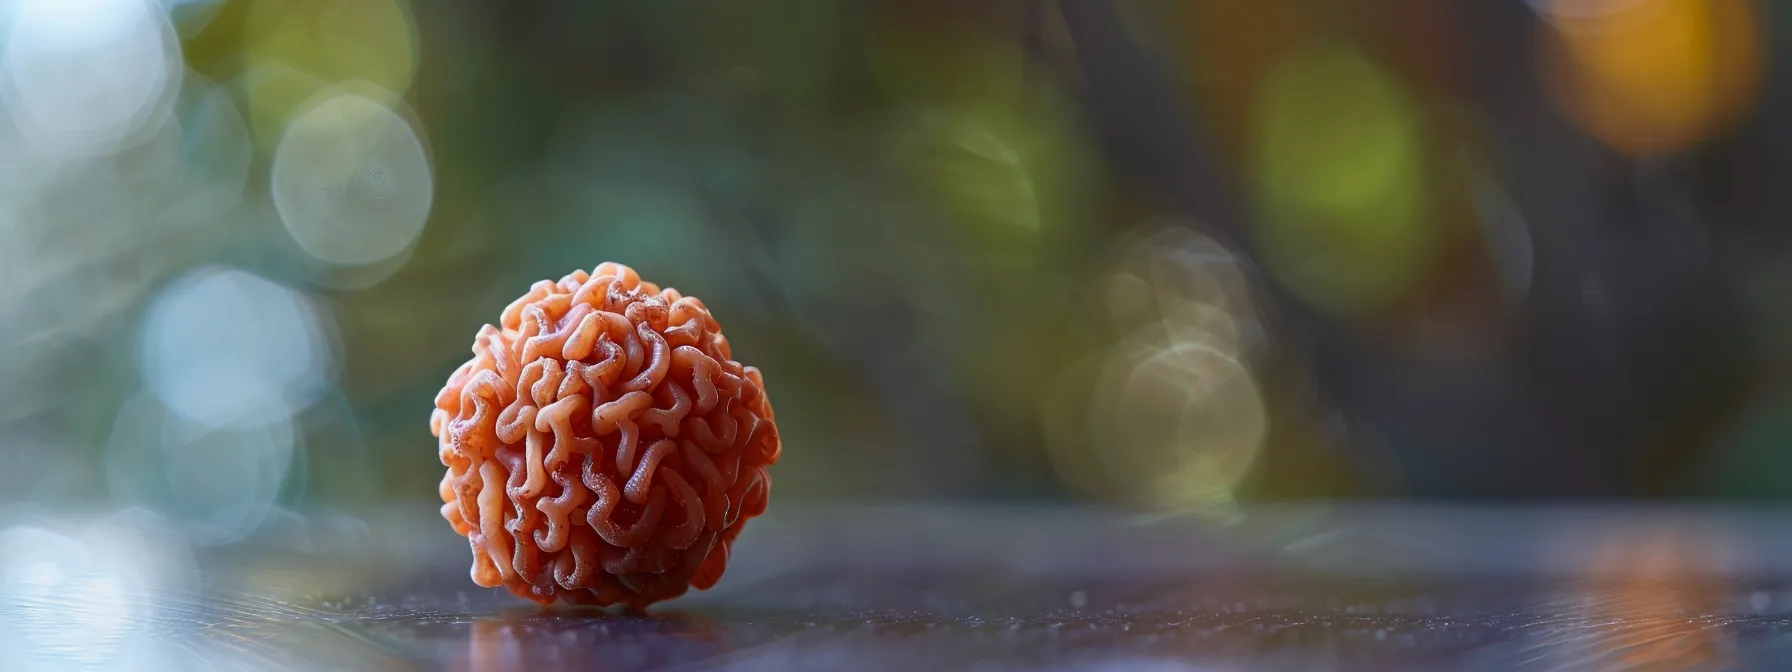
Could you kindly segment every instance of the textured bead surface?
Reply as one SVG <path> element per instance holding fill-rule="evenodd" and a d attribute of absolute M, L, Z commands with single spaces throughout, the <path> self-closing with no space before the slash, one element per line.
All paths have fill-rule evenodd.
<path fill-rule="evenodd" d="M 736 363 L 719 325 L 700 300 L 643 281 L 628 267 L 606 261 L 589 274 L 579 270 L 557 281 L 541 281 L 503 311 L 498 326 L 486 325 L 475 338 L 473 358 L 456 370 L 437 397 L 431 423 L 447 473 L 441 482 L 442 514 L 472 545 L 474 582 L 485 587 L 503 586 L 518 596 L 544 604 L 562 600 L 578 604 L 623 605 L 636 609 L 717 583 L 725 568 L 730 547 L 746 520 L 765 511 L 770 483 L 765 469 L 778 460 L 781 444 L 759 370 Z"/>

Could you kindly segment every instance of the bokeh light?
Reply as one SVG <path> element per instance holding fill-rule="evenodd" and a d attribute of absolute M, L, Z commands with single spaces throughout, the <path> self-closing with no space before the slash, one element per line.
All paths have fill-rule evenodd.
<path fill-rule="evenodd" d="M 1353 313 L 1382 307 L 1408 290 L 1429 262 L 1435 226 L 1427 220 L 1424 154 L 1417 110 L 1401 85 L 1360 50 L 1340 44 L 1318 42 L 1288 56 L 1265 80 L 1257 96 L 1255 171 L 1261 218 L 1258 229 L 1267 268 L 1307 299 L 1332 312 Z"/>
<path fill-rule="evenodd" d="M 1052 461 L 1065 480 L 1106 499 L 1177 512 L 1225 513 L 1234 502 L 1235 489 L 1261 452 L 1270 418 L 1250 364 L 1266 346 L 1242 270 L 1227 248 L 1182 223 L 1156 221 L 1145 224 L 1143 233 L 1126 241 L 1100 289 L 1099 300 L 1115 338 L 1083 364 L 1068 367 L 1042 411 L 1045 432 L 1052 441 Z"/>
<path fill-rule="evenodd" d="M 1266 414 L 1250 372 L 1233 356 L 1196 341 L 1175 341 L 1165 344 L 1141 345 L 1128 357 L 1111 360 L 1108 372 L 1096 389 L 1090 442 L 1111 441 L 1122 447 L 1102 454 L 1110 479 L 1136 487 L 1147 502 L 1176 509 L 1230 502 L 1232 488 L 1248 469 L 1265 435 Z"/>
<path fill-rule="evenodd" d="M 1711 138 L 1743 118 L 1762 86 L 1761 39 L 1754 3 L 1744 0 L 1529 0 L 1551 28 L 1540 43 L 1539 63 L 1562 110 L 1585 130 L 1617 149 L 1636 156 L 1652 156 L 1680 150 L 1695 142 Z"/>
<path fill-rule="evenodd" d="M 284 419 L 257 426 L 222 428 L 206 427 L 179 415 L 148 395 L 137 395 L 122 405 L 113 423 L 104 463 L 107 488 L 118 503 L 155 511 L 171 520 L 192 544 L 215 545 L 237 542 L 253 534 L 272 511 L 293 467 L 298 446 L 294 426 Z"/>
<path fill-rule="evenodd" d="M 228 90 L 196 72 L 187 71 L 169 126 L 159 137 L 174 145 L 175 166 L 165 176 L 175 181 L 159 196 L 167 202 L 165 220 L 176 225 L 207 221 L 226 214 L 243 200 L 254 157 L 254 148 L 247 126 Z"/>
<path fill-rule="evenodd" d="M 1074 122 L 1049 84 L 1042 84 L 1039 94 L 1027 100 L 990 98 L 920 109 L 903 117 L 896 127 L 889 160 L 901 178 L 940 209 L 951 225 L 950 235 L 962 241 L 993 291 L 1005 291 L 1036 279 L 1041 264 L 1053 259 L 1057 249 L 1085 228 L 1083 205 L 1098 191 L 1085 169 L 1093 152 L 1074 131 Z"/>
<path fill-rule="evenodd" d="M 433 174 L 428 156 L 417 134 L 404 119 L 380 103 L 355 93 L 328 93 L 307 107 L 289 124 L 275 154 L 271 170 L 272 197 L 287 230 L 304 250 L 323 262 L 345 265 L 367 265 L 398 255 L 416 240 L 428 219 L 434 192 Z"/>
<path fill-rule="evenodd" d="M 139 354 L 139 368 L 144 384 L 163 404 L 186 419 L 208 428 L 250 427 L 283 421 L 318 398 L 332 381 L 334 361 L 314 307 L 308 297 L 245 271 L 221 267 L 204 267 L 191 272 L 165 287 L 145 317 Z"/>
<path fill-rule="evenodd" d="M 191 38 L 198 34 L 216 18 L 226 4 L 226 0 L 157 0 L 170 17 L 173 24 L 183 39 Z"/>
<path fill-rule="evenodd" d="M 1039 196 L 1021 149 L 1002 135 L 1003 130 L 991 126 L 990 121 L 973 116 L 937 113 L 922 116 L 916 144 L 934 140 L 935 147 L 915 147 L 915 152 L 932 154 L 927 177 L 949 193 L 945 200 L 958 202 L 972 216 L 1006 228 L 1008 235 L 1037 240 L 1042 217 Z"/>
<path fill-rule="evenodd" d="M 26 143 L 37 152 L 60 157 L 83 156 L 116 150 L 141 141 L 145 132 L 153 132 L 170 110 L 184 70 L 177 36 L 167 17 L 152 0 L 21 0 L 10 19 L 0 59 L 0 99 Z"/>
<path fill-rule="evenodd" d="M 247 68 L 252 72 L 290 71 L 294 76 L 266 78 L 251 94 L 249 106 L 252 129 L 259 147 L 270 152 L 280 140 L 287 121 L 317 95 L 329 88 L 353 82 L 364 83 L 370 92 L 383 92 L 384 97 L 373 102 L 389 106 L 408 91 L 420 59 L 415 25 L 408 3 L 403 0 L 255 0 L 245 15 L 243 51 Z"/>

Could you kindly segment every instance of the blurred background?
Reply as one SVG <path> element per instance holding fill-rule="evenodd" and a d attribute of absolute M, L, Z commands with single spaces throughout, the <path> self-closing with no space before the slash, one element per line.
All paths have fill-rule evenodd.
<path fill-rule="evenodd" d="M 1173 513 L 1225 514 L 1240 502 L 1346 498 L 1780 498 L 1792 493 L 1792 190 L 1792 74 L 1780 67 L 1792 5 L 1734 0 L 1531 0 L 1524 2 L 1297 0 L 949 1 L 687 0 L 0 0 L 0 498 L 45 510 L 119 511 L 129 529 L 154 523 L 208 548 L 253 538 L 348 539 L 383 505 L 430 506 L 442 469 L 426 424 L 433 397 L 483 326 L 534 281 L 617 260 L 711 305 L 742 361 L 764 369 L 785 441 L 773 510 L 833 500 L 1083 502 Z"/>

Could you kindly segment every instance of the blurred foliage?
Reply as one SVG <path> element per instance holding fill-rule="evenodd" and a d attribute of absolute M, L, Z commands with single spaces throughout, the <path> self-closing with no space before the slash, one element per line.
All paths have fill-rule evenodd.
<path fill-rule="evenodd" d="M 1783 414 L 1760 395 L 1782 371 L 1784 216 L 1772 186 L 1792 157 L 1785 136 L 1770 24 L 1786 16 L 1742 0 L 1534 1 L 1501 9 L 1460 3 L 1265 0 L 1113 3 L 1120 43 L 1046 2 L 751 0 L 730 3 L 437 0 L 103 0 L 86 14 L 40 0 L 0 3 L 0 424 L 0 487 L 25 501 L 137 501 L 225 537 L 253 524 L 217 513 L 242 500 L 281 512 L 432 499 L 440 470 L 425 424 L 430 401 L 483 325 L 533 282 L 613 259 L 708 302 L 743 360 L 765 370 L 788 450 L 775 473 L 779 498 L 1072 498 L 1178 511 L 1222 511 L 1240 499 L 1489 492 L 1783 494 L 1764 467 L 1784 461 Z M 243 380 L 293 375 L 294 348 L 317 348 L 316 392 L 278 400 L 278 423 L 202 417 Z M 182 295 L 200 269 L 235 269 L 239 291 L 298 297 L 305 328 L 269 331 L 269 313 Z M 208 490 L 154 465 L 177 458 L 223 472 L 278 469 L 277 487 Z M 427 226 L 410 230 L 393 195 L 427 193 Z M 373 106 L 386 135 L 354 135 L 367 127 L 342 110 Z M 1721 357 L 1737 330 L 1760 330 L 1760 348 Z M 256 441 L 273 447 L 237 462 L 205 457 Z M 396 149 L 415 138 L 428 169 L 409 171 Z M 1161 70 L 1115 69 L 1132 48 Z M 211 305 L 158 322 L 157 305 Z"/>
<path fill-rule="evenodd" d="M 1415 285 L 1414 279 L 1425 272 L 1438 227 L 1428 220 L 1419 119 L 1400 86 L 1360 52 L 1343 46 L 1319 45 L 1293 54 L 1269 73 L 1258 96 L 1256 179 L 1263 203 L 1262 235 L 1266 264 L 1307 299 L 1333 310 L 1350 311 L 1382 304 Z"/>

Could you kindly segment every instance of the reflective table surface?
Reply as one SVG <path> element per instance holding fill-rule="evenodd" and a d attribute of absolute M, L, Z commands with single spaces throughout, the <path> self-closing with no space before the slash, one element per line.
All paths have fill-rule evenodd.
<path fill-rule="evenodd" d="M 337 519 L 312 517 L 230 551 L 198 554 L 188 581 L 141 586 L 117 579 L 74 581 L 74 567 L 13 568 L 0 613 L 13 626 L 0 631 L 0 669 L 100 669 L 953 670 L 1609 670 L 1792 669 L 1792 511 L 1643 508 L 1472 508 L 1310 505 L 1248 510 L 1228 519 L 1150 518 L 1107 510 L 920 506 L 780 507 L 748 527 L 721 586 L 661 606 L 645 617 L 578 609 L 542 609 L 470 584 L 466 544 L 427 510 Z M 20 586 L 59 586 L 32 593 Z"/>

